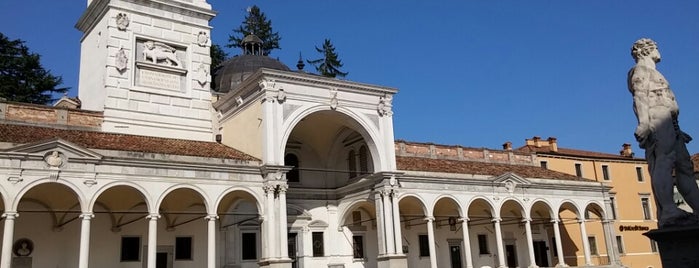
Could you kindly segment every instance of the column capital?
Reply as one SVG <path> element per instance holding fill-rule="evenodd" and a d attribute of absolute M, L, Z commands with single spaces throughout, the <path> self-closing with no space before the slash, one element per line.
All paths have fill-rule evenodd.
<path fill-rule="evenodd" d="M 466 217 L 459 217 L 458 220 L 460 222 L 466 222 L 470 221 L 470 218 Z"/>
<path fill-rule="evenodd" d="M 586 222 L 586 219 L 577 219 L 578 224 L 579 223 L 583 223 Z"/>
<path fill-rule="evenodd" d="M 263 191 L 264 191 L 265 195 L 267 195 L 271 193 L 273 194 L 275 190 L 276 186 L 276 185 L 272 184 L 274 183 L 265 182 L 262 187 Z"/>
<path fill-rule="evenodd" d="M 215 221 L 219 219 L 219 216 L 215 214 L 212 214 L 205 216 L 205 219 L 209 221 Z"/>
<path fill-rule="evenodd" d="M 16 212 L 12 211 L 8 211 L 4 213 L 3 213 L 1 217 L 9 220 L 13 220 L 19 217 L 19 214 Z"/>
<path fill-rule="evenodd" d="M 87 213 L 82 213 L 79 217 L 83 219 L 84 220 L 90 220 L 94 218 L 95 216 L 95 214 L 90 212 L 85 212 Z"/>
<path fill-rule="evenodd" d="M 161 217 L 160 214 L 154 213 L 147 215 L 146 218 L 151 220 L 152 221 L 158 220 Z"/>
<path fill-rule="evenodd" d="M 282 184 L 279 184 L 277 190 L 278 188 L 279 193 L 281 194 L 285 194 L 287 191 L 289 187 L 288 184 L 284 184 L 286 183 Z"/>
<path fill-rule="evenodd" d="M 429 217 L 425 217 L 424 220 L 429 222 L 433 222 L 435 219 L 434 217 L 428 216 Z"/>
<path fill-rule="evenodd" d="M 551 219 L 550 222 L 553 223 L 558 223 L 561 221 L 557 218 L 553 218 L 555 219 Z"/>
<path fill-rule="evenodd" d="M 531 222 L 532 220 L 533 219 L 526 217 L 528 218 L 522 218 L 522 222 Z"/>
<path fill-rule="evenodd" d="M 502 219 L 498 217 L 496 217 L 492 219 L 491 222 L 496 222 L 498 223 L 502 221 Z"/>

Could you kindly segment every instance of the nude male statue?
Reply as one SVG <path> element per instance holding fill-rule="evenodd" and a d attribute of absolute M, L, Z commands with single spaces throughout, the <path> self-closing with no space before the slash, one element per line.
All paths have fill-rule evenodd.
<path fill-rule="evenodd" d="M 661 59 L 656 43 L 650 39 L 644 38 L 634 42 L 631 53 L 637 64 L 628 73 L 628 87 L 633 97 L 634 111 L 638 120 L 638 125 L 634 134 L 641 148 L 645 150 L 651 176 L 651 183 L 656 203 L 659 228 L 684 225 L 699 224 L 699 189 L 693 178 L 693 165 L 685 144 L 691 141 L 691 137 L 680 130 L 678 122 L 679 108 L 668 82 L 661 73 L 656 70 L 656 65 Z M 693 215 L 678 208 L 673 199 L 673 188 L 675 184 L 687 203 L 693 210 Z M 676 178 L 672 177 L 674 167 Z"/>

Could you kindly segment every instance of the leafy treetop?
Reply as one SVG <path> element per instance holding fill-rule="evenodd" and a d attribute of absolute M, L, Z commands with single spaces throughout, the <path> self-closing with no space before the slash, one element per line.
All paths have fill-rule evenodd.
<path fill-rule="evenodd" d="M 280 49 L 279 42 L 281 39 L 278 32 L 273 32 L 272 27 L 272 22 L 266 18 L 265 14 L 255 5 L 254 5 L 248 9 L 248 14 L 238 29 L 233 30 L 234 34 L 229 35 L 229 44 L 226 46 L 230 48 L 236 47 L 237 48 L 242 48 L 242 40 L 248 35 L 253 34 L 260 38 L 263 42 L 262 49 L 264 55 L 269 55 L 273 49 Z"/>
<path fill-rule="evenodd" d="M 0 97 L 12 101 L 40 104 L 47 104 L 55 100 L 51 97 L 53 93 L 66 93 L 69 87 L 58 87 L 62 82 L 62 77 L 53 75 L 47 70 L 43 68 L 40 62 L 40 55 L 29 51 L 28 48 L 21 39 L 11 40 L 0 32 Z"/>

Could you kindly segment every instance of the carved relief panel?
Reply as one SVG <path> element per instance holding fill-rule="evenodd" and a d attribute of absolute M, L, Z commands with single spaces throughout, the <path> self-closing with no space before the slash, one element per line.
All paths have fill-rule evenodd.
<path fill-rule="evenodd" d="M 186 88 L 187 60 L 187 54 L 186 47 L 159 41 L 150 40 L 143 38 L 137 38 L 135 48 L 135 85 L 143 87 L 152 88 L 174 92 L 184 92 Z"/>

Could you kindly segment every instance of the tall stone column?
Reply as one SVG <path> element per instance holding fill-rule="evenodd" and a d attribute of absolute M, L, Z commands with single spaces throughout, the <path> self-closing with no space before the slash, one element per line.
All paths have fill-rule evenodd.
<path fill-rule="evenodd" d="M 435 219 L 434 217 L 426 217 L 425 219 L 427 222 L 428 239 L 430 258 L 430 262 L 431 268 L 438 268 L 437 263 L 436 254 L 434 234 L 434 223 L 433 223 Z"/>
<path fill-rule="evenodd" d="M 584 253 L 585 263 L 588 267 L 592 265 L 591 258 L 591 254 L 590 249 L 589 242 L 587 238 L 587 234 L 586 230 L 585 221 L 584 219 L 579 219 L 578 221 L 580 228 L 581 236 L 583 245 L 583 249 Z"/>
<path fill-rule="evenodd" d="M 498 267 L 501 268 L 507 268 L 507 266 L 505 262 L 504 250 L 502 234 L 500 222 L 501 222 L 501 218 L 494 218 L 492 221 L 494 224 L 495 229 L 496 241 L 498 260 Z"/>
<path fill-rule="evenodd" d="M 527 246 L 529 255 L 530 263 L 529 268 L 538 268 L 537 264 L 536 263 L 534 251 L 532 234 L 531 227 L 531 220 L 530 218 L 526 218 L 525 220 L 524 218 L 527 242 Z"/>
<path fill-rule="evenodd" d="M 460 219 L 462 222 L 462 230 L 464 245 L 464 253 L 465 257 L 464 257 L 466 264 L 466 268 L 473 268 L 472 254 L 471 250 L 470 239 L 468 223 L 469 219 L 465 217 L 464 217 Z"/>
<path fill-rule="evenodd" d="M 147 218 L 149 219 L 148 232 L 147 262 L 147 268 L 156 268 L 156 264 L 157 242 L 157 222 L 160 217 L 160 214 L 150 214 Z"/>
<path fill-rule="evenodd" d="M 276 224 L 275 217 L 275 191 L 275 187 L 267 182 L 263 187 L 265 192 L 266 206 L 263 225 L 263 233 L 265 233 L 266 240 L 263 245 L 266 249 L 267 254 L 266 259 L 272 259 L 277 258 L 277 252 L 276 247 L 278 240 L 275 233 Z"/>
<path fill-rule="evenodd" d="M 216 221 L 218 218 L 218 216 L 214 214 L 215 215 L 209 215 L 206 217 L 207 223 L 207 232 L 208 236 L 207 241 L 207 268 L 216 268 Z"/>
<path fill-rule="evenodd" d="M 1 255 L 2 260 L 0 263 L 0 268 L 10 268 L 11 264 L 13 243 L 14 227 L 15 219 L 20 215 L 14 211 L 6 211 L 1 217 L 5 219 L 3 237 L 3 241 Z"/>
<path fill-rule="evenodd" d="M 554 231 L 554 235 L 556 243 L 556 250 L 558 257 L 558 263 L 555 267 L 568 267 L 568 266 L 565 262 L 563 252 L 559 226 L 559 219 L 552 219 L 551 222 L 553 226 Z"/>
<path fill-rule="evenodd" d="M 395 243 L 396 254 L 403 255 L 402 246 L 402 234 L 401 230 L 398 197 L 399 192 L 394 189 L 391 195 L 391 199 L 393 215 L 393 224 Z"/>
<path fill-rule="evenodd" d="M 609 263 L 613 265 L 622 266 L 619 259 L 619 253 L 614 245 L 614 240 L 616 236 L 614 232 L 613 221 L 609 220 L 603 220 L 602 225 L 605 238 L 605 243 L 609 259 Z"/>
<path fill-rule="evenodd" d="M 386 245 L 385 225 L 384 222 L 385 222 L 383 210 L 383 201 L 381 197 L 382 196 L 381 191 L 376 191 L 374 195 L 376 211 L 377 236 L 378 244 L 378 256 L 382 256 L 387 254 Z"/>
<path fill-rule="evenodd" d="M 288 189 L 288 184 L 278 184 L 278 201 L 279 205 L 278 212 L 279 213 L 278 218 L 279 235 L 279 239 L 277 240 L 280 245 L 279 250 L 280 250 L 279 255 L 282 259 L 289 259 L 288 252 L 288 242 L 287 219 L 287 214 L 286 193 Z"/>
<path fill-rule="evenodd" d="M 95 216 L 91 213 L 84 213 L 79 216 L 82 218 L 81 225 L 80 247 L 79 250 L 79 268 L 87 268 L 89 264 L 90 232 L 91 219 Z"/>
<path fill-rule="evenodd" d="M 395 254 L 395 240 L 393 230 L 394 229 L 391 210 L 390 199 L 390 194 L 389 190 L 381 190 L 381 196 L 383 207 L 384 226 L 386 241 L 386 248 L 387 248 L 386 252 L 389 256 Z"/>

